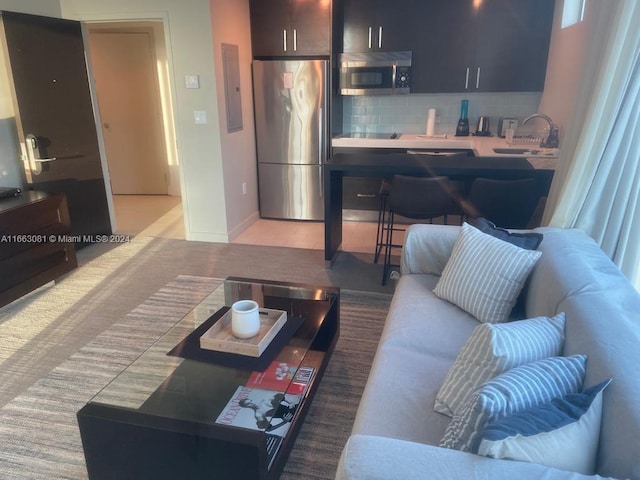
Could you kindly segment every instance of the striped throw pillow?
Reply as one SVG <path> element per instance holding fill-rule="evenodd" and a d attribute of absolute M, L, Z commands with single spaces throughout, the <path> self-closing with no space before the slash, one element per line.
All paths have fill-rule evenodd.
<path fill-rule="evenodd" d="M 537 463 L 564 470 L 573 471 L 588 475 L 594 475 L 599 439 L 602 413 L 603 391 L 612 382 L 610 378 L 580 393 L 574 393 L 556 398 L 549 402 L 500 419 L 488 425 L 483 432 L 478 455 Z"/>
<path fill-rule="evenodd" d="M 451 255 L 434 290 L 437 296 L 454 304 L 476 317 L 481 323 L 497 323 L 506 321 L 529 274 L 541 255 L 539 251 L 526 250 L 486 234 L 469 225 L 464 223 L 454 245 Z"/>
<path fill-rule="evenodd" d="M 439 446 L 473 453 L 477 453 L 483 431 L 488 423 L 507 416 L 550 401 L 554 398 L 581 391 L 586 368 L 586 355 L 575 355 L 570 357 L 552 357 L 516 367 L 483 384 L 467 401 L 460 414 L 454 415 Z"/>
<path fill-rule="evenodd" d="M 481 384 L 500 374 L 517 366 L 550 357 L 561 355 L 564 342 L 565 313 L 560 313 L 552 318 L 541 317 L 498 324 L 484 324 L 478 325 L 460 351 L 436 397 L 434 410 L 449 416 L 459 413 L 469 395 Z"/>

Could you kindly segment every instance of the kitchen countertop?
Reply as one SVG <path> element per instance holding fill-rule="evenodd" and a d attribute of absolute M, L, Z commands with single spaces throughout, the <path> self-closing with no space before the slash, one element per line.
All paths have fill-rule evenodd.
<path fill-rule="evenodd" d="M 460 137 L 449 135 L 445 138 L 435 137 L 428 138 L 424 135 L 410 134 L 398 134 L 398 138 L 354 138 L 338 136 L 332 139 L 332 147 L 359 148 L 372 148 L 381 149 L 390 148 L 423 149 L 471 149 L 476 157 L 510 157 L 527 158 L 536 169 L 555 169 L 559 153 L 559 149 L 546 149 L 531 145 L 509 145 L 504 138 L 496 137 L 478 137 L 474 136 Z M 501 154 L 494 152 L 493 148 L 530 148 L 540 153 L 534 154 L 529 152 L 522 154 L 507 153 Z"/>

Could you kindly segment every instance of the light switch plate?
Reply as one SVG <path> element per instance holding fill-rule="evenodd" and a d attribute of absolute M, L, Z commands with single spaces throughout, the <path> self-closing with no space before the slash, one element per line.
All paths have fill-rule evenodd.
<path fill-rule="evenodd" d="M 194 111 L 194 120 L 196 124 L 206 124 L 207 122 L 207 116 L 206 111 Z"/>
<path fill-rule="evenodd" d="M 196 89 L 200 88 L 199 77 L 199 75 L 185 75 L 185 87 L 188 89 Z"/>

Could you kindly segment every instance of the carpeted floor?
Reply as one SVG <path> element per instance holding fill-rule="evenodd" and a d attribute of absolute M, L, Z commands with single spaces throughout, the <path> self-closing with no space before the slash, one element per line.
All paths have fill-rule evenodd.
<path fill-rule="evenodd" d="M 90 247 L 79 252 L 83 266 L 60 281 L 0 310 L 0 478 L 46 478 L 85 479 L 86 472 L 75 412 L 154 340 L 198 302 L 220 279 L 230 275 L 298 282 L 336 285 L 343 288 L 341 310 L 341 338 L 289 460 L 283 479 L 333 479 L 341 448 L 349 435 L 351 424 L 386 315 L 393 287 L 380 288 L 379 283 L 379 266 L 371 264 L 370 259 L 341 253 L 332 269 L 327 270 L 320 251 L 237 245 L 228 245 L 145 238 L 138 238 L 126 245 Z"/>

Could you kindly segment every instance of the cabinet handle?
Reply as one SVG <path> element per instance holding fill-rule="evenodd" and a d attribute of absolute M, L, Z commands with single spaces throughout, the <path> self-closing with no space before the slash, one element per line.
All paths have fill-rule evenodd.
<path fill-rule="evenodd" d="M 369 27 L 368 30 L 368 48 L 371 49 L 372 47 L 372 27 Z"/>
<path fill-rule="evenodd" d="M 297 51 L 297 30 L 295 29 L 293 29 L 293 50 L 296 51 Z"/>
<path fill-rule="evenodd" d="M 283 51 L 286 52 L 287 50 L 287 33 L 285 28 L 283 31 Z"/>
<path fill-rule="evenodd" d="M 392 67 L 392 93 L 395 93 L 396 82 L 397 72 L 397 65 L 394 63 Z"/>
<path fill-rule="evenodd" d="M 381 26 L 379 27 L 378 38 L 378 48 L 382 48 L 382 47 L 383 27 Z"/>
<path fill-rule="evenodd" d="M 480 67 L 477 68 L 476 83 L 476 89 L 480 88 L 479 87 L 480 79 Z"/>
<path fill-rule="evenodd" d="M 470 70 L 468 66 L 466 69 L 465 87 L 463 88 L 468 89 L 469 83 L 469 78 Z"/>
<path fill-rule="evenodd" d="M 356 196 L 356 198 L 375 198 L 378 196 L 375 194 L 369 194 L 357 193 Z"/>

